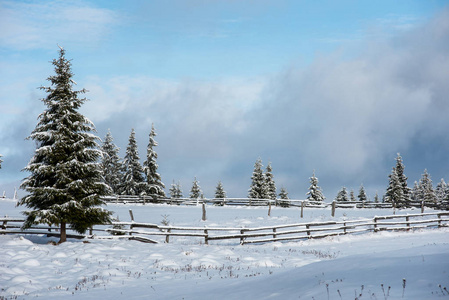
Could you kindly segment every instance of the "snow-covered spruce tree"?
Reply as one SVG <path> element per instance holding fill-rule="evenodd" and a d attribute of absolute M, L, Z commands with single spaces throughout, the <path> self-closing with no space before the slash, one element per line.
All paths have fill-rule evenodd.
<path fill-rule="evenodd" d="M 340 202 L 345 201 L 349 201 L 347 192 L 346 187 L 342 187 L 342 188 L 338 193 L 335 199 L 336 201 Z"/>
<path fill-rule="evenodd" d="M 377 190 L 376 193 L 374 197 L 374 201 L 375 203 L 379 203 L 379 196 Z"/>
<path fill-rule="evenodd" d="M 367 200 L 367 195 L 365 190 L 363 186 L 364 185 L 361 185 L 359 191 L 359 193 L 357 197 L 358 197 L 359 201 L 364 202 L 368 201 Z"/>
<path fill-rule="evenodd" d="M 391 203 L 395 207 L 401 207 L 405 206 L 404 196 L 403 191 L 403 186 L 397 174 L 396 167 L 392 167 L 392 172 L 389 176 L 389 185 L 386 192 L 385 197 L 385 202 L 387 202 Z"/>
<path fill-rule="evenodd" d="M 252 179 L 252 182 L 249 190 L 248 191 L 248 198 L 253 199 L 265 199 L 266 197 L 267 192 L 265 176 L 263 172 L 263 167 L 261 159 L 260 158 L 255 162 L 254 169 L 251 179 Z"/>
<path fill-rule="evenodd" d="M 446 196 L 446 195 L 448 188 L 448 187 L 444 179 L 442 177 L 440 181 L 437 185 L 435 189 L 435 194 L 438 200 L 438 202 L 442 202 Z"/>
<path fill-rule="evenodd" d="M 403 198 L 404 196 L 403 203 L 404 201 L 403 206 L 407 206 L 409 201 L 411 200 L 411 190 L 408 186 L 407 181 L 408 178 L 405 176 L 404 171 L 405 168 L 400 153 L 397 153 L 396 164 L 396 171 L 397 175 L 402 187 L 403 191 Z"/>
<path fill-rule="evenodd" d="M 26 219 L 22 228 L 28 228 L 35 224 L 43 223 L 48 224 L 56 224 L 60 226 L 60 243 L 66 242 L 66 225 L 80 233 L 84 233 L 88 228 L 96 224 L 110 223 L 112 213 L 101 207 L 104 203 L 99 197 L 106 194 L 110 189 L 104 182 L 101 166 L 99 162 L 102 153 L 97 142 L 98 138 L 93 133 L 95 129 L 94 124 L 78 111 L 87 98 L 80 99 L 79 95 L 85 93 L 85 90 L 74 91 L 72 88 L 75 83 L 72 79 L 71 62 L 65 58 L 65 50 L 60 47 L 59 58 L 52 61 L 56 74 L 48 77 L 51 87 L 41 87 L 48 95 L 41 100 L 47 108 L 39 116 L 37 125 L 28 138 L 36 142 L 37 148 L 30 162 L 24 169 L 31 173 L 21 184 L 21 188 L 29 193 L 18 202 L 32 210 L 24 212 Z"/>
<path fill-rule="evenodd" d="M 414 184 L 414 186 L 411 191 L 411 200 L 414 201 L 422 201 L 422 196 L 420 192 L 419 185 L 417 181 L 415 181 Z"/>
<path fill-rule="evenodd" d="M 289 199 L 287 190 L 283 187 L 281 187 L 279 195 L 279 198 L 283 200 L 287 200 Z"/>
<path fill-rule="evenodd" d="M 271 162 L 269 162 L 266 168 L 265 176 L 266 184 L 266 199 L 276 200 L 276 187 L 273 174 L 272 171 Z"/>
<path fill-rule="evenodd" d="M 225 199 L 226 197 L 226 193 L 224 189 L 221 181 L 219 181 L 216 188 L 215 193 L 215 199 Z"/>
<path fill-rule="evenodd" d="M 120 160 L 119 153 L 119 148 L 114 144 L 112 136 L 110 131 L 108 131 L 103 142 L 102 147 L 103 154 L 102 158 L 101 163 L 103 174 L 104 179 L 106 184 L 110 186 L 113 194 L 119 194 L 122 183 L 123 177 L 123 165 Z"/>
<path fill-rule="evenodd" d="M 201 198 L 202 194 L 201 187 L 200 189 L 199 182 L 195 176 L 190 193 L 190 198 L 193 199 L 197 199 Z"/>
<path fill-rule="evenodd" d="M 324 201 L 325 198 L 322 193 L 321 189 L 318 185 L 318 178 L 315 176 L 315 172 L 314 171 L 312 177 L 310 177 L 310 184 L 309 191 L 305 194 L 308 195 L 307 200 L 312 201 Z"/>
<path fill-rule="evenodd" d="M 433 187 L 432 181 L 429 174 L 428 175 L 427 169 L 425 169 L 423 174 L 419 183 L 419 192 L 421 197 L 420 201 L 424 201 L 424 203 L 429 204 L 436 204 L 438 200 L 434 190 Z"/>
<path fill-rule="evenodd" d="M 164 190 L 165 186 L 162 182 L 160 173 L 157 173 L 158 165 L 156 161 L 157 159 L 157 154 L 154 149 L 158 144 L 154 139 L 156 135 L 154 124 L 152 124 L 152 128 L 149 137 L 149 142 L 147 148 L 147 158 L 143 165 L 143 169 L 146 177 L 147 187 L 146 194 L 151 196 L 154 198 L 162 198 L 166 196 Z"/>
<path fill-rule="evenodd" d="M 175 183 L 174 179 L 169 190 L 171 198 L 176 199 L 181 198 L 183 197 L 180 183 L 175 184 Z"/>
<path fill-rule="evenodd" d="M 350 195 L 350 201 L 352 202 L 356 201 L 355 194 L 354 196 L 354 192 L 351 188 Z"/>
<path fill-rule="evenodd" d="M 135 137 L 135 132 L 133 128 L 132 130 L 129 139 L 128 145 L 124 159 L 124 179 L 123 183 L 122 194 L 127 195 L 140 195 L 145 192 L 147 188 L 147 184 L 145 180 L 144 175 L 143 168 L 139 161 L 140 160 L 137 147 L 137 143 Z"/>

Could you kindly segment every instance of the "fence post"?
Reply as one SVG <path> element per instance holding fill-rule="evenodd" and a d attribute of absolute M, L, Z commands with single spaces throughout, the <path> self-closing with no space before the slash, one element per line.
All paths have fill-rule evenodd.
<path fill-rule="evenodd" d="M 300 217 L 303 218 L 304 205 L 304 201 L 302 201 L 301 204 L 301 212 Z"/>
<path fill-rule="evenodd" d="M 205 244 L 208 245 L 208 231 L 209 230 L 205 229 L 204 232 L 206 234 L 205 239 Z"/>
<path fill-rule="evenodd" d="M 203 201 L 202 206 L 202 221 L 206 221 L 207 217 L 206 219 L 206 211 L 205 204 Z"/>
<path fill-rule="evenodd" d="M 336 204 L 335 199 L 332 203 L 332 207 L 331 216 L 334 217 L 335 216 L 335 212 Z"/>
<path fill-rule="evenodd" d="M 243 229 L 240 231 L 241 235 L 240 240 L 240 244 L 243 245 L 244 243 L 244 235 L 243 237 L 244 233 L 244 229 Z"/>
<path fill-rule="evenodd" d="M 117 194 L 116 197 L 116 205 L 118 202 L 119 196 Z"/>
<path fill-rule="evenodd" d="M 373 219 L 374 223 L 374 232 L 377 232 L 377 218 L 376 217 Z"/>
<path fill-rule="evenodd" d="M 409 216 L 406 216 L 406 221 L 407 223 L 406 224 L 408 228 L 407 230 L 411 229 L 410 228 Z"/>
<path fill-rule="evenodd" d="M 143 195 L 143 205 L 145 205 L 146 201 L 146 195 Z"/>
<path fill-rule="evenodd" d="M 422 201 L 421 204 L 421 213 L 424 213 L 424 201 Z"/>
<path fill-rule="evenodd" d="M 277 237 L 276 232 L 276 228 L 273 228 L 273 239 L 275 239 Z"/>
<path fill-rule="evenodd" d="M 441 218 L 441 214 L 436 215 L 438 216 L 438 228 L 442 227 L 441 226 L 441 223 L 442 219 Z"/>
<path fill-rule="evenodd" d="M 268 204 L 269 207 L 268 212 L 268 216 L 271 216 L 271 202 L 269 199 Z"/>
<path fill-rule="evenodd" d="M 89 234 L 92 235 L 93 235 L 93 227 L 90 227 L 89 230 Z"/>
<path fill-rule="evenodd" d="M 347 234 L 346 227 L 346 222 L 344 222 L 343 225 L 344 225 L 343 230 L 344 230 L 344 234 Z"/>
<path fill-rule="evenodd" d="M 2 229 L 6 230 L 7 226 L 7 220 L 4 220 L 2 225 Z"/>
<path fill-rule="evenodd" d="M 134 218 L 133 213 L 131 209 L 129 209 L 129 213 L 131 218 L 131 221 L 134 222 Z M 132 232 L 131 232 L 133 228 L 133 224 L 131 224 L 130 227 L 130 231 L 129 235 L 132 235 Z"/>
<path fill-rule="evenodd" d="M 169 243 L 169 234 L 171 231 L 170 227 L 167 231 L 166 239 L 165 242 L 168 243 Z"/>
<path fill-rule="evenodd" d="M 311 229 L 310 228 L 310 225 L 308 224 L 306 224 L 306 229 Z M 311 234 L 309 230 L 307 231 L 307 235 L 309 236 L 310 239 L 310 234 Z"/>

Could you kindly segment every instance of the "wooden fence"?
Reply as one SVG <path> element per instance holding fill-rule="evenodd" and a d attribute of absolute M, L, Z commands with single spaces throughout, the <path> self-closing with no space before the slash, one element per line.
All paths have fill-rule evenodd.
<path fill-rule="evenodd" d="M 426 228 L 440 228 L 449 226 L 449 212 L 380 216 L 368 219 L 341 221 L 334 221 L 303 223 L 280 225 L 252 228 L 191 227 L 173 226 L 164 226 L 150 223 L 128 222 L 113 222 L 108 225 L 98 225 L 91 229 L 88 235 L 68 234 L 67 237 L 77 238 L 118 239 L 122 238 L 151 243 L 157 243 L 162 242 L 169 243 L 171 238 L 196 238 L 195 243 L 203 242 L 208 245 L 210 241 L 228 240 L 232 239 L 237 240 L 240 244 L 263 243 L 279 241 L 288 241 L 317 238 L 321 238 L 338 235 L 359 234 L 368 232 L 391 231 L 410 230 Z M 25 230 L 20 229 L 24 219 L 0 218 L 1 226 L 0 234 L 44 234 L 52 236 L 58 236 L 58 228 L 49 226 L 38 226 Z M 94 235 L 93 232 L 100 233 Z"/>

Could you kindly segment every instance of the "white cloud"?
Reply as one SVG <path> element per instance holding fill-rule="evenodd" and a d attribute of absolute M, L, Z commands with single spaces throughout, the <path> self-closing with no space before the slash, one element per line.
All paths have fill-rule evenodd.
<path fill-rule="evenodd" d="M 95 43 L 103 39 L 105 35 L 110 31 L 109 26 L 114 25 L 116 17 L 114 13 L 106 9 L 102 9 L 94 7 L 82 1 L 36 1 L 28 2 L 4 1 L 0 4 L 0 42 L 3 46 L 18 50 L 42 48 L 47 49 L 51 47 L 52 50 L 57 42 L 63 44 L 68 41 L 75 43 Z"/>

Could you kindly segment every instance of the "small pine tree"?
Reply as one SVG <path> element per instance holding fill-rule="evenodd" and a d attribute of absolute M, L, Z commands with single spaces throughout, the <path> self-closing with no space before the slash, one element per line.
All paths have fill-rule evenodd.
<path fill-rule="evenodd" d="M 440 181 L 437 185 L 435 190 L 435 194 L 438 200 L 438 202 L 442 202 L 444 199 L 446 195 L 448 188 L 448 187 L 444 179 L 442 177 Z"/>
<path fill-rule="evenodd" d="M 178 199 L 183 197 L 180 182 L 179 184 L 179 180 L 177 184 L 175 184 L 175 183 L 174 179 L 169 190 L 171 198 Z"/>
<path fill-rule="evenodd" d="M 393 167 L 392 172 L 389 176 L 390 180 L 389 181 L 389 185 L 387 189 L 385 197 L 385 201 L 393 204 L 394 207 L 402 207 L 405 205 L 403 189 L 403 186 L 397 174 L 396 169 L 397 168 Z"/>
<path fill-rule="evenodd" d="M 287 190 L 283 187 L 281 187 L 279 195 L 279 198 L 283 200 L 287 200 L 289 199 Z"/>
<path fill-rule="evenodd" d="M 305 194 L 308 195 L 307 200 L 312 201 L 324 201 L 325 197 L 323 195 L 321 189 L 318 185 L 318 179 L 315 175 L 315 173 L 314 171 L 312 177 L 310 177 L 310 184 L 309 191 Z"/>
<path fill-rule="evenodd" d="M 51 87 L 40 87 L 49 95 L 41 101 L 45 104 L 46 109 L 39 117 L 39 121 L 36 127 L 28 138 L 35 141 L 37 148 L 32 159 L 24 170 L 32 173 L 21 183 L 21 187 L 29 193 L 17 203 L 33 210 L 24 212 L 27 217 L 22 228 L 28 228 L 35 224 L 43 223 L 60 225 L 60 243 L 66 242 L 66 227 L 69 223 L 72 229 L 83 234 L 88 228 L 96 224 L 110 223 L 112 213 L 100 207 L 104 202 L 99 197 L 108 193 L 109 188 L 104 182 L 101 166 L 99 162 L 102 153 L 96 141 L 100 139 L 94 135 L 95 129 L 94 124 L 78 111 L 87 98 L 80 99 L 79 95 L 85 93 L 85 89 L 74 92 L 70 60 L 65 59 L 65 50 L 60 46 L 59 59 L 53 59 L 56 74 L 47 78 L 51 83 Z"/>
<path fill-rule="evenodd" d="M 266 194 L 264 198 L 267 199 L 276 200 L 276 187 L 272 172 L 271 162 L 269 162 L 266 168 L 265 176 L 266 184 L 265 183 L 266 189 Z"/>
<path fill-rule="evenodd" d="M 139 195 L 145 192 L 147 188 L 147 184 L 144 177 L 144 172 L 142 167 L 139 161 L 140 160 L 137 147 L 137 143 L 135 137 L 135 132 L 133 128 L 129 137 L 129 141 L 124 160 L 124 166 L 125 170 L 124 181 L 123 185 L 122 194 L 129 195 Z"/>
<path fill-rule="evenodd" d="M 407 178 L 404 173 L 405 166 L 404 165 L 400 153 L 397 153 L 396 163 L 396 167 L 395 167 L 399 182 L 400 182 L 402 187 L 403 193 L 403 199 L 401 205 L 403 206 L 407 206 L 409 201 L 411 200 L 411 189 L 408 187 L 407 182 Z"/>
<path fill-rule="evenodd" d="M 345 201 L 349 201 L 347 192 L 346 187 L 342 187 L 342 188 L 338 193 L 335 199 L 336 201 L 340 202 Z"/>
<path fill-rule="evenodd" d="M 219 181 L 216 188 L 215 193 L 215 198 L 218 199 L 225 199 L 226 197 L 226 193 L 224 189 L 221 181 Z"/>
<path fill-rule="evenodd" d="M 147 148 L 147 158 L 143 165 L 143 170 L 145 174 L 147 186 L 146 194 L 150 195 L 154 198 L 163 198 L 166 196 L 164 190 L 165 186 L 162 182 L 160 173 L 157 173 L 158 165 L 156 161 L 157 159 L 157 154 L 154 149 L 158 144 L 154 139 L 156 135 L 154 124 L 152 124 L 152 128 L 149 137 L 149 142 Z"/>
<path fill-rule="evenodd" d="M 426 168 L 419 183 L 419 192 L 421 197 L 422 197 L 421 201 L 423 201 L 428 204 L 436 204 L 438 201 L 437 197 L 435 194 L 435 190 L 434 192 L 432 181 L 429 174 L 428 173 Z"/>
<path fill-rule="evenodd" d="M 361 185 L 359 191 L 358 197 L 359 201 L 364 202 L 368 201 L 367 200 L 367 196 L 364 188 L 363 185 Z"/>
<path fill-rule="evenodd" d="M 199 185 L 199 182 L 195 176 L 190 193 L 190 198 L 193 199 L 199 199 L 201 197 L 202 193 L 201 189 Z"/>
<path fill-rule="evenodd" d="M 377 190 L 376 193 L 374 197 L 374 201 L 375 203 L 379 203 L 379 198 Z"/>
<path fill-rule="evenodd" d="M 354 192 L 351 188 L 350 195 L 350 200 L 351 202 L 355 202 L 356 200 L 354 193 Z"/>
<path fill-rule="evenodd" d="M 123 177 L 123 165 L 120 160 L 119 155 L 119 148 L 114 144 L 112 136 L 109 130 L 104 141 L 102 147 L 103 154 L 101 163 L 103 174 L 104 179 L 106 184 L 112 189 L 112 193 L 116 194 L 120 193 L 120 188 L 122 183 Z"/>
<path fill-rule="evenodd" d="M 267 193 L 266 192 L 266 182 L 264 174 L 262 169 L 263 167 L 261 159 L 259 158 L 256 162 L 254 166 L 254 170 L 251 178 L 252 182 L 250 188 L 248 192 L 248 198 L 253 199 L 264 199 Z"/>
<path fill-rule="evenodd" d="M 414 183 L 414 186 L 411 192 L 411 199 L 414 201 L 422 201 L 421 199 L 423 198 L 420 192 L 419 184 L 416 180 Z"/>

